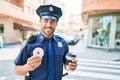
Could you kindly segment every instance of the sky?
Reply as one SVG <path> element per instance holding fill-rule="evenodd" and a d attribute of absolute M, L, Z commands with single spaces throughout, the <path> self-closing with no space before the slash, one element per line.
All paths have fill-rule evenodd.
<path fill-rule="evenodd" d="M 68 13 L 72 13 L 70 12 L 75 13 L 81 13 L 82 0 L 61 0 L 65 5 L 66 6 L 65 11 L 67 11 Z M 54 3 L 54 0 L 48 0 L 50 4 L 51 3 Z"/>
<path fill-rule="evenodd" d="M 75 13 L 81 13 L 82 1 L 83 0 L 68 0 L 70 1 L 66 0 L 62 0 L 64 1 L 66 5 L 66 9 L 69 14 L 69 12 L 72 13 L 70 12 Z"/>

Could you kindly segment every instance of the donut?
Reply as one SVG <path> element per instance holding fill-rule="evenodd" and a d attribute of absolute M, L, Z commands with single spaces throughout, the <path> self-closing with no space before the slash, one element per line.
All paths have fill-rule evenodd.
<path fill-rule="evenodd" d="M 38 56 L 43 57 L 44 56 L 44 52 L 42 48 L 37 47 L 37 49 L 36 47 L 33 51 L 33 55 L 35 56 Z"/>

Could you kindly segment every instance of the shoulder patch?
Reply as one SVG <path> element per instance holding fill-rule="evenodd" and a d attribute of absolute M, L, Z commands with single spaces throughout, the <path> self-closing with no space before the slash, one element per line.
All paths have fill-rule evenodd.
<path fill-rule="evenodd" d="M 37 37 L 36 35 L 32 35 L 28 40 L 28 43 L 35 42 Z"/>
<path fill-rule="evenodd" d="M 55 35 L 55 37 L 59 39 L 64 39 L 58 35 Z"/>
<path fill-rule="evenodd" d="M 55 35 L 55 38 L 57 42 L 64 42 L 64 39 L 58 35 Z"/>

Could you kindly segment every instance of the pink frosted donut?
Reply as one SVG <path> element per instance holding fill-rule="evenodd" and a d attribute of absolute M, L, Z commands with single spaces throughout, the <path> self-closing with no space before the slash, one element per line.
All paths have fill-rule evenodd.
<path fill-rule="evenodd" d="M 38 47 L 33 50 L 33 54 L 34 56 L 38 56 L 43 57 L 44 53 L 43 49 Z"/>

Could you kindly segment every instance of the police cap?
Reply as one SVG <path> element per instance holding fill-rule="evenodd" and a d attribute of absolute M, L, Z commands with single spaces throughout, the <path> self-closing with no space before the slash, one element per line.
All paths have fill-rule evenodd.
<path fill-rule="evenodd" d="M 58 7 L 51 4 L 49 5 L 40 5 L 36 11 L 37 15 L 41 18 L 45 18 L 54 19 L 59 19 L 62 15 L 62 13 L 61 8 Z"/>

